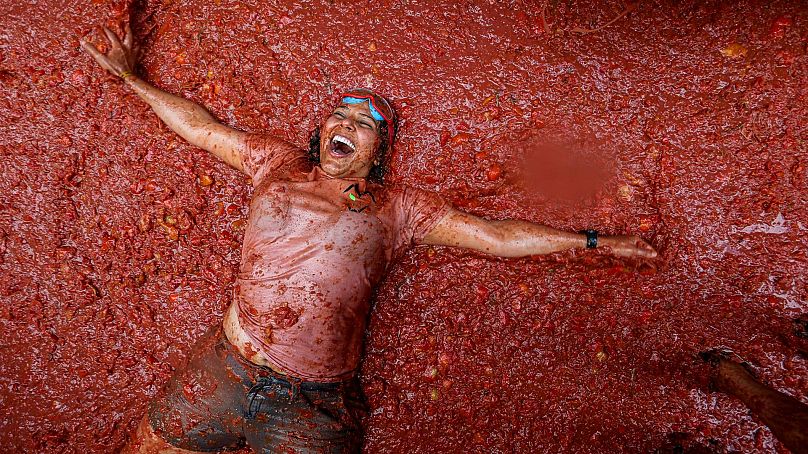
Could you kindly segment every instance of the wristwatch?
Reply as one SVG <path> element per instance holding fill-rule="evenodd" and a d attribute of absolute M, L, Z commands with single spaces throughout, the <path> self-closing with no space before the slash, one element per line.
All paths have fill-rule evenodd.
<path fill-rule="evenodd" d="M 585 234 L 587 238 L 586 247 L 588 249 L 593 249 L 597 247 L 598 241 L 598 232 L 593 229 L 583 230 L 579 231 L 580 234 Z"/>

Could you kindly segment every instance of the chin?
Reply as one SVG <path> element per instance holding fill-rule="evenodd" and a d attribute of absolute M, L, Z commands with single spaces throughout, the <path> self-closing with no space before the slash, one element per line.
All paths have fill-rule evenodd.
<path fill-rule="evenodd" d="M 347 169 L 343 166 L 339 165 L 339 164 L 329 160 L 330 161 L 322 162 L 321 160 L 320 166 L 324 172 L 332 176 L 337 175 L 344 173 Z"/>

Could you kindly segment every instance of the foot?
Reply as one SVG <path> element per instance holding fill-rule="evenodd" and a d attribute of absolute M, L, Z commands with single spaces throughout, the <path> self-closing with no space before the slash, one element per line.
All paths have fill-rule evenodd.
<path fill-rule="evenodd" d="M 711 386 L 716 390 L 739 398 L 749 409 L 753 414 L 760 418 L 771 429 L 773 434 L 789 449 L 796 454 L 808 454 L 808 407 L 795 398 L 777 391 L 757 381 L 750 371 L 748 364 L 738 362 L 732 359 L 733 352 L 718 350 L 712 350 L 700 354 L 701 358 L 711 365 Z"/>
<path fill-rule="evenodd" d="M 731 350 L 724 348 L 716 348 L 699 353 L 699 357 L 705 362 L 711 366 L 710 379 L 710 388 L 716 391 L 732 394 L 737 389 L 740 384 L 744 384 L 757 383 L 756 377 L 757 373 L 749 363 L 745 361 Z M 740 362 L 735 360 L 736 357 Z"/>

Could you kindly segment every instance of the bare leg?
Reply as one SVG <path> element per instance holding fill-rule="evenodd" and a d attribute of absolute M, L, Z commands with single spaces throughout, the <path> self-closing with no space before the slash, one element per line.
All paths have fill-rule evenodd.
<path fill-rule="evenodd" d="M 121 452 L 121 454 L 170 454 L 175 453 L 179 454 L 188 453 L 195 453 L 198 451 L 191 451 L 177 448 L 164 441 L 156 434 L 152 428 L 147 415 L 141 421 L 138 426 L 134 437 Z"/>
<path fill-rule="evenodd" d="M 713 372 L 713 384 L 717 390 L 741 399 L 748 408 L 768 426 L 779 441 L 795 454 L 808 454 L 808 406 L 794 398 L 774 390 L 756 380 L 742 364 L 727 358 L 716 352 L 702 353 L 703 358 L 715 366 Z"/>

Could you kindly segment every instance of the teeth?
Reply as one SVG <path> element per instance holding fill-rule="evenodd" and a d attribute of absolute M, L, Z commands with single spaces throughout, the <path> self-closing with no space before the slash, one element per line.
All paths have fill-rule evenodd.
<path fill-rule="evenodd" d="M 356 148 L 354 144 L 348 139 L 340 135 L 336 135 L 332 140 L 333 142 L 337 142 L 342 143 L 346 145 L 352 149 L 354 151 L 356 151 Z"/>

